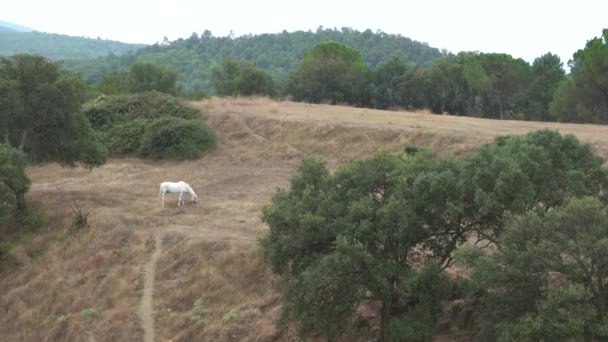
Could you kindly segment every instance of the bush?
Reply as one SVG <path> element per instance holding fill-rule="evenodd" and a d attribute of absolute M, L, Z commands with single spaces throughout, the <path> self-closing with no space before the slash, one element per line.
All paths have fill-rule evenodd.
<path fill-rule="evenodd" d="M 163 117 L 152 122 L 142 138 L 141 145 L 139 152 L 141 156 L 159 159 L 191 159 L 198 158 L 215 146 L 215 136 L 212 130 L 207 127 L 201 122 L 194 120 L 189 120 L 173 117 Z"/>
<path fill-rule="evenodd" d="M 104 141 L 110 153 L 115 154 L 134 154 L 138 152 L 141 146 L 141 139 L 150 123 L 150 120 L 138 118 L 134 120 L 115 125 L 109 131 L 104 133 Z"/>
<path fill-rule="evenodd" d="M 200 115 L 199 111 L 183 104 L 173 96 L 155 91 L 151 91 L 127 96 L 123 95 L 115 96 L 101 96 L 85 104 L 84 109 L 85 114 L 90 121 L 93 127 L 98 130 L 108 130 L 118 124 L 138 119 L 157 119 L 166 116 L 178 117 L 185 119 L 197 119 Z"/>
<path fill-rule="evenodd" d="M 84 108 L 85 114 L 102 138 L 110 153 L 117 155 L 138 154 L 144 157 L 178 159 L 190 159 L 199 157 L 215 145 L 215 138 L 213 132 L 200 121 L 200 111 L 183 104 L 173 96 L 154 91 L 127 96 L 101 96 L 87 103 Z"/>
<path fill-rule="evenodd" d="M 97 316 L 97 312 L 96 309 L 92 308 L 89 308 L 81 310 L 80 315 L 83 318 L 94 318 Z"/>

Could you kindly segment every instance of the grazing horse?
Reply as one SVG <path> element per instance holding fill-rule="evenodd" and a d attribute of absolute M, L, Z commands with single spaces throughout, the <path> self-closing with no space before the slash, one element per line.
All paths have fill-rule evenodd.
<path fill-rule="evenodd" d="M 184 205 L 183 196 L 184 193 L 189 193 L 193 202 L 197 204 L 198 197 L 192 188 L 189 184 L 183 181 L 176 182 L 178 183 L 170 182 L 164 182 L 160 184 L 160 200 L 163 207 L 164 207 L 164 197 L 167 192 L 172 193 L 179 193 L 178 206 Z"/>

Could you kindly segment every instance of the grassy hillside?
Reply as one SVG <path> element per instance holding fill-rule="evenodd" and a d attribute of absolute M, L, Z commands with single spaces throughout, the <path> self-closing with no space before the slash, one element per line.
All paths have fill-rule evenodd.
<path fill-rule="evenodd" d="M 218 150 L 200 160 L 182 162 L 154 162 L 131 158 L 112 159 L 101 168 L 92 170 L 63 168 L 55 164 L 29 167 L 28 172 L 33 185 L 27 196 L 32 209 L 45 211 L 43 228 L 11 243 L 10 252 L 0 260 L 0 329 L 4 341 L 73 340 L 140 340 L 144 337 L 177 341 L 213 340 L 218 341 L 294 341 L 294 330 L 279 333 L 272 324 L 280 309 L 280 296 L 272 287 L 273 279 L 256 247 L 256 241 L 268 228 L 260 221 L 260 210 L 270 199 L 277 187 L 285 187 L 303 156 L 314 154 L 327 158 L 332 168 L 352 158 L 364 157 L 380 150 L 401 151 L 406 143 L 458 154 L 468 153 L 499 134 L 518 134 L 545 127 L 575 134 L 603 156 L 608 156 L 608 127 L 602 126 L 489 120 L 460 117 L 431 115 L 423 112 L 394 112 L 347 107 L 271 101 L 267 99 L 211 99 L 192 104 L 205 113 L 205 120 L 218 134 Z M 187 180 L 199 194 L 199 203 L 177 208 L 175 196 L 166 198 L 167 208 L 161 208 L 158 196 L 158 182 L 179 179 Z M 342 341 L 372 341 L 378 330 L 378 309 L 362 306 L 362 313 L 370 323 L 370 327 L 353 325 Z M 75 234 L 65 234 L 72 221 L 71 200 L 77 200 L 85 211 L 91 211 L 89 228 Z M 437 341 L 468 341 L 467 331 L 444 331 Z"/>
<path fill-rule="evenodd" d="M 143 47 L 143 44 L 130 44 L 109 40 L 84 38 L 58 34 L 38 32 L 18 32 L 10 29 L 2 30 L 4 26 L 0 25 L 0 55 L 6 56 L 20 53 L 39 54 L 54 60 L 75 59 L 88 59 L 111 54 L 122 54 Z"/>
<path fill-rule="evenodd" d="M 107 72 L 122 68 L 126 68 L 137 61 L 148 61 L 173 67 L 179 72 L 179 81 L 186 91 L 203 90 L 210 90 L 211 69 L 228 56 L 253 63 L 265 70 L 276 80 L 285 80 L 290 72 L 297 68 L 304 54 L 320 42 L 333 41 L 348 45 L 360 51 L 365 62 L 372 68 L 383 61 L 395 57 L 420 65 L 428 66 L 443 54 L 439 50 L 428 45 L 400 35 L 390 34 L 379 31 L 375 32 L 368 30 L 362 32 L 346 28 L 340 29 L 319 29 L 315 32 L 309 31 L 286 32 L 272 34 L 250 35 L 238 37 L 215 37 L 207 30 L 200 36 L 195 33 L 189 38 L 153 45 L 124 56 L 111 56 L 85 61 L 68 61 L 65 66 L 79 72 L 91 82 L 96 82 Z"/>

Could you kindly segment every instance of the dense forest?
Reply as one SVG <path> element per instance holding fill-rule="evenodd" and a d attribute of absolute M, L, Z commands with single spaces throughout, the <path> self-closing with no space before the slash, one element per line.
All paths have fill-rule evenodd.
<path fill-rule="evenodd" d="M 143 44 L 129 44 L 115 41 L 100 39 L 93 39 L 81 37 L 75 37 L 66 35 L 40 32 L 18 32 L 0 24 L 0 56 L 8 56 L 19 53 L 27 53 L 41 55 L 54 60 L 75 59 L 88 59 L 111 54 L 119 54 L 138 49 L 144 46 Z"/>
<path fill-rule="evenodd" d="M 286 80 L 290 72 L 296 69 L 305 53 L 321 42 L 332 41 L 350 46 L 360 51 L 365 62 L 370 68 L 375 68 L 379 63 L 394 57 L 419 65 L 427 67 L 435 60 L 443 56 L 442 52 L 423 43 L 398 35 L 369 30 L 362 32 L 348 28 L 336 29 L 325 29 L 321 27 L 314 32 L 310 31 L 284 32 L 273 34 L 215 37 L 208 29 L 200 35 L 193 33 L 189 38 L 172 41 L 165 40 L 159 44 L 149 46 L 132 53 L 121 55 L 110 55 L 92 60 L 78 60 L 66 61 L 65 65 L 68 69 L 79 72 L 90 82 L 96 82 L 109 72 L 127 68 L 138 61 L 146 61 L 173 67 L 179 74 L 178 81 L 186 92 L 202 91 L 209 92 L 212 88 L 210 80 L 213 67 L 221 63 L 224 58 L 230 57 L 251 63 L 264 70 L 276 81 Z"/>

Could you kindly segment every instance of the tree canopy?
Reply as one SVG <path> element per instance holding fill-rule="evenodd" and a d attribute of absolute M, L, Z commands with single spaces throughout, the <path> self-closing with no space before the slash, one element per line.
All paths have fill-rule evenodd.
<path fill-rule="evenodd" d="M 299 322 L 302 334 L 320 333 L 331 339 L 340 335 L 347 319 L 352 317 L 361 303 L 372 302 L 380 304 L 382 340 L 430 340 L 436 327 L 441 300 L 447 295 L 448 281 L 443 270 L 452 264 L 455 250 L 466 241 L 476 241 L 484 245 L 498 241 L 504 232 L 507 215 L 523 214 L 530 211 L 544 213 L 564 203 L 569 197 L 604 196 L 608 180 L 608 173 L 602 168 L 603 160 L 592 152 L 589 146 L 580 144 L 574 136 L 562 136 L 556 132 L 544 130 L 530 133 L 525 136 L 504 136 L 482 147 L 480 151 L 462 159 L 419 152 L 411 156 L 380 154 L 367 159 L 350 162 L 331 174 L 322 160 L 312 158 L 303 161 L 296 175 L 291 179 L 289 190 L 279 190 L 261 216 L 271 229 L 262 242 L 267 263 L 283 280 L 284 300 L 281 323 Z"/>
<path fill-rule="evenodd" d="M 333 103 L 343 102 L 363 104 L 367 102 L 366 96 L 370 73 L 358 51 L 348 46 L 333 42 L 324 42 L 316 45 L 313 49 L 306 53 L 298 69 L 291 75 L 287 86 L 288 92 L 298 100 L 317 102 L 327 101 Z"/>
<path fill-rule="evenodd" d="M 604 29 L 601 36 L 589 40 L 584 48 L 577 51 L 570 62 L 571 72 L 570 77 L 562 82 L 556 94 L 550 110 L 561 121 L 587 121 L 604 122 L 608 121 L 608 29 Z"/>
<path fill-rule="evenodd" d="M 531 211 L 520 217 L 511 217 L 503 234 L 499 239 L 497 253 L 487 254 L 471 246 L 459 252 L 459 258 L 475 266 L 467 287 L 469 294 L 480 303 L 477 314 L 481 331 L 479 336 L 485 340 L 511 341 L 566 340 L 601 340 L 608 337 L 607 297 L 608 271 L 608 210 L 605 204 L 593 197 L 571 198 L 561 205 L 545 213 Z"/>
<path fill-rule="evenodd" d="M 72 166 L 81 163 L 88 167 L 99 166 L 105 162 L 106 154 L 105 148 L 97 142 L 96 137 L 88 121 L 81 112 L 81 106 L 84 100 L 86 84 L 76 76 L 63 71 L 58 63 L 52 62 L 41 56 L 25 55 L 16 55 L 9 58 L 0 58 L 0 132 L 4 145 L 2 153 L 8 164 L 4 170 L 15 177 L 15 184 L 4 178 L 4 186 L 16 193 L 18 206 L 22 208 L 25 204 L 23 197 L 29 183 L 18 176 L 23 172 L 25 156 L 21 153 L 26 153 L 28 159 L 35 162 L 44 162 L 49 161 Z"/>
<path fill-rule="evenodd" d="M 31 182 L 25 173 L 25 168 L 27 164 L 26 156 L 21 152 L 11 146 L 4 144 L 0 144 L 0 189 L 0 193 L 11 193 L 11 196 L 7 197 L 0 195 L 0 219 L 7 214 L 9 208 L 14 204 L 21 209 L 25 206 L 24 195 L 28 190 Z"/>

